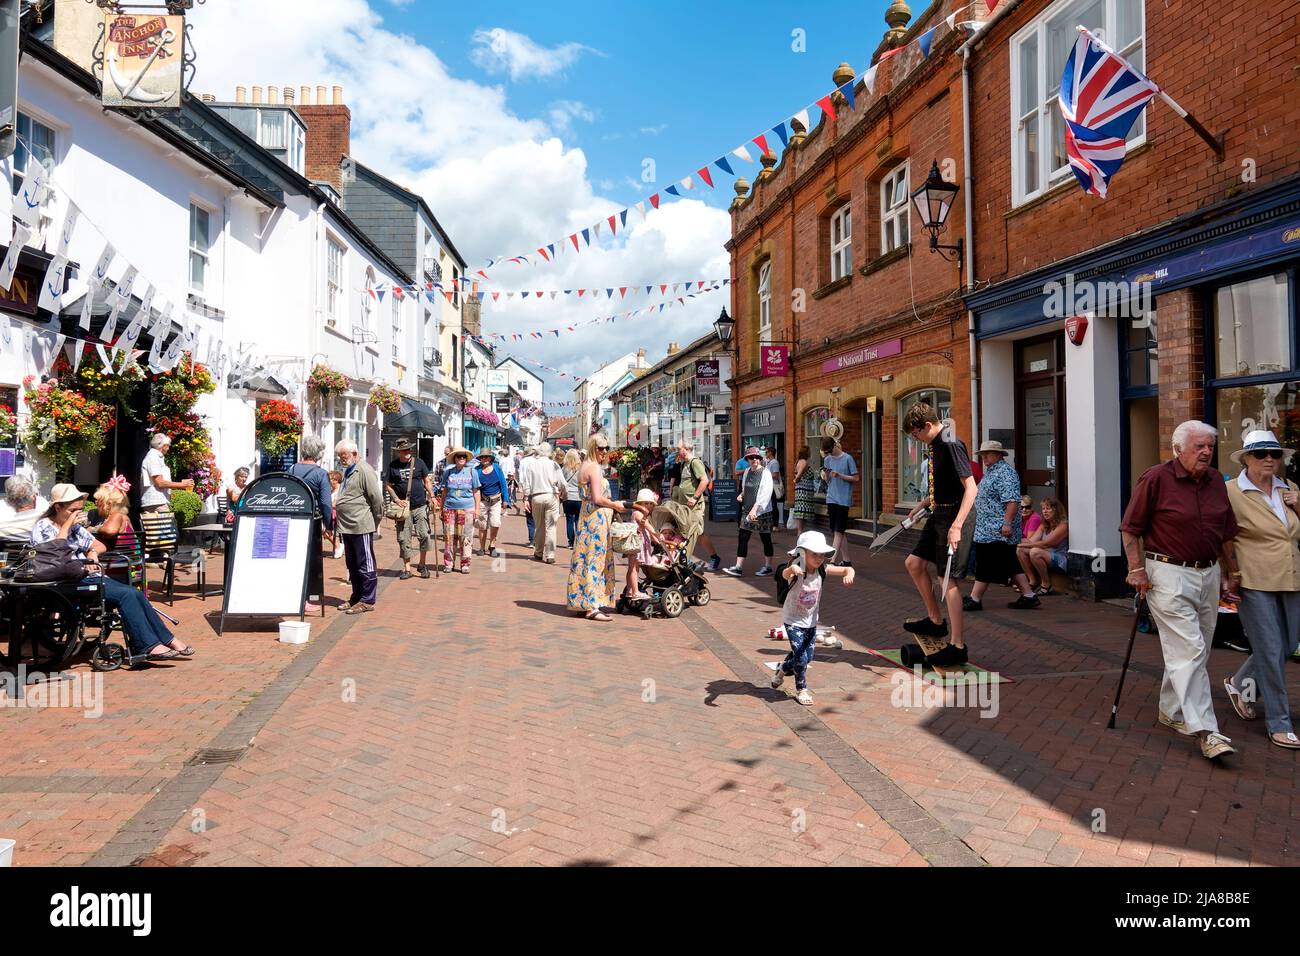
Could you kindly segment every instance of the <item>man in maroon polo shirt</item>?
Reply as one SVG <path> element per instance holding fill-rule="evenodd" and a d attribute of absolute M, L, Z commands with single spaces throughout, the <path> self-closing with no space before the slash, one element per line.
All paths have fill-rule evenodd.
<path fill-rule="evenodd" d="M 1186 421 L 1175 429 L 1172 440 L 1174 459 L 1148 469 L 1137 483 L 1120 527 L 1128 568 L 1127 583 L 1146 595 L 1147 605 L 1158 627 L 1165 668 L 1160 692 L 1158 722 L 1180 733 L 1199 737 L 1201 753 L 1210 760 L 1234 752 L 1229 739 L 1220 733 L 1213 707 L 1207 664 L 1221 596 L 1232 597 L 1233 568 L 1227 565 L 1223 544 L 1237 536 L 1237 524 L 1222 475 L 1211 466 L 1218 431 L 1201 421 Z"/>

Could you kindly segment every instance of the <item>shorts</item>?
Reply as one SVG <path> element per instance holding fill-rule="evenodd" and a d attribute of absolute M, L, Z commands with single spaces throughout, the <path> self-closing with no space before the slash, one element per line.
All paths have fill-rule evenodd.
<path fill-rule="evenodd" d="M 483 498 L 483 510 L 486 515 L 488 527 L 496 529 L 501 527 L 503 506 L 501 496 L 493 496 L 492 498 Z"/>
<path fill-rule="evenodd" d="M 397 539 L 399 547 L 399 555 L 403 561 L 408 560 L 411 552 L 411 545 L 413 537 L 418 544 L 420 550 L 427 551 L 429 546 L 430 531 L 427 505 L 414 508 L 409 510 L 407 518 L 396 522 L 397 528 Z"/>
<path fill-rule="evenodd" d="M 827 511 L 828 515 L 829 529 L 832 534 L 841 533 L 845 532 L 847 528 L 849 512 L 849 506 L 845 505 L 840 505 L 827 502 Z"/>
<path fill-rule="evenodd" d="M 948 558 L 947 547 L 948 535 L 956 516 L 957 508 L 939 508 L 930 517 L 917 544 L 911 553 L 935 565 L 941 570 L 946 567 Z M 954 556 L 954 569 L 962 566 Z"/>
<path fill-rule="evenodd" d="M 1000 584 L 1023 572 L 1017 559 L 1015 546 L 1003 540 L 992 542 L 976 542 L 974 546 L 976 555 L 975 580 L 983 583 Z"/>
<path fill-rule="evenodd" d="M 1058 551 L 1053 551 L 1049 564 L 1050 568 L 1064 572 L 1068 572 L 1068 560 L 1066 554 Z"/>

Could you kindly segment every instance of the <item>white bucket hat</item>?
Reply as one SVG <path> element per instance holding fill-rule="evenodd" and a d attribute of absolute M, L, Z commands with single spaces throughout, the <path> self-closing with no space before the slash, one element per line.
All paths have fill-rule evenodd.
<path fill-rule="evenodd" d="M 828 544 L 823 533 L 818 531 L 804 531 L 797 540 L 795 548 L 787 553 L 793 556 L 797 554 L 800 550 L 804 550 L 822 554 L 831 554 L 836 550 Z"/>

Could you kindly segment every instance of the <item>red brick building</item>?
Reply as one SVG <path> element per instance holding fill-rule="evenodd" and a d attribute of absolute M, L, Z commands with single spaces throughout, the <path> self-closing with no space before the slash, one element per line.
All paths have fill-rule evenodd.
<path fill-rule="evenodd" d="M 1015 450 L 1015 464 L 1034 497 L 1060 496 L 1070 511 L 1071 573 L 1082 586 L 1102 595 L 1124 577 L 1117 526 L 1132 485 L 1146 467 L 1169 455 L 1173 427 L 1187 419 L 1204 419 L 1220 428 L 1219 467 L 1234 476 L 1238 467 L 1227 457 L 1250 427 L 1272 428 L 1292 448 L 1300 444 L 1300 341 L 1296 302 L 1300 239 L 1300 103 L 1295 96 L 1300 28 L 1293 6 L 1232 0 L 1208 5 L 1197 0 L 1005 0 L 973 41 L 969 58 L 973 181 L 973 294 L 967 296 L 977 334 L 980 438 L 996 437 Z M 1130 134 L 1127 155 L 1104 200 L 1084 194 L 1066 162 L 1056 91 L 1079 24 L 1097 31 L 1215 133 L 1225 133 L 1221 159 L 1165 102 L 1154 100 Z M 1087 325 L 1077 345 L 1064 331 L 1070 315 L 1085 316 Z"/>
<path fill-rule="evenodd" d="M 837 93 L 835 114 L 805 133 L 798 125 L 781 157 L 768 153 L 753 185 L 737 180 L 731 242 L 736 348 L 734 440 L 737 444 L 774 445 L 789 475 L 799 446 L 808 444 L 818 462 L 822 425 L 831 417 L 843 423 L 843 447 L 855 458 L 864 480 L 855 487 L 854 518 L 902 514 L 919 498 L 921 448 L 900 434 L 898 424 L 904 410 L 919 399 L 934 403 L 954 419 L 959 436 L 970 442 L 971 403 L 969 338 L 957 264 L 930 252 L 910 197 L 936 161 L 955 182 L 962 178 L 962 116 L 959 62 L 953 54 L 969 34 L 944 22 L 954 6 L 947 0 L 934 4 L 909 28 L 910 10 L 899 0 L 885 16 L 889 27 L 874 57 L 888 54 L 870 91 L 861 77 L 854 79 L 854 109 Z M 790 345 L 791 375 L 763 378 L 758 360 L 763 343 Z M 959 193 L 943 242 L 960 234 L 965 198 Z M 913 40 L 935 27 L 928 58 Z M 832 75 L 837 87 L 855 77 L 844 63 Z M 978 2 L 963 17 L 983 11 Z"/>

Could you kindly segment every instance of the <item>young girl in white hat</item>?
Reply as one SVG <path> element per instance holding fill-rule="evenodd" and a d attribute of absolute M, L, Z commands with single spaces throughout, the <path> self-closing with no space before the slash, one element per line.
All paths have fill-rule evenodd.
<path fill-rule="evenodd" d="M 806 671 L 813 658 L 816 639 L 819 608 L 824 580 L 827 575 L 843 578 L 845 587 L 854 582 L 854 568 L 848 565 L 830 565 L 826 560 L 834 551 L 821 532 L 807 531 L 800 535 L 794 548 L 789 553 L 794 559 L 782 572 L 782 577 L 791 585 L 783 603 L 783 618 L 784 630 L 792 649 L 777 669 L 771 681 L 772 688 L 779 688 L 787 676 L 795 676 L 798 703 L 807 706 L 813 705 L 813 698 L 807 686 Z"/>

